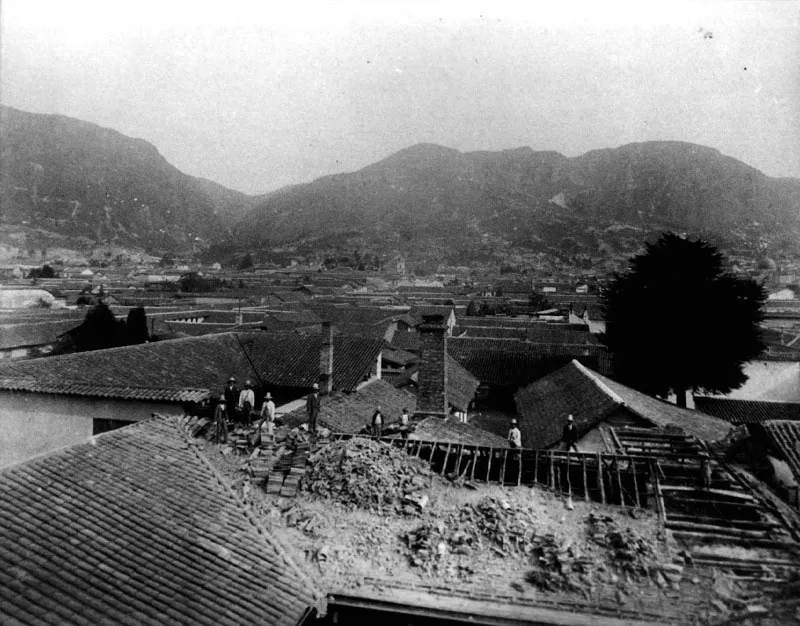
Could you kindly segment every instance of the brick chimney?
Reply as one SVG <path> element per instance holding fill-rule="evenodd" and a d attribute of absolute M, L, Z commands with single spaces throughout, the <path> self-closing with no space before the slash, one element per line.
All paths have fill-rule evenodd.
<path fill-rule="evenodd" d="M 331 322 L 327 321 L 322 321 L 322 339 L 320 353 L 319 382 L 321 394 L 331 393 L 333 388 L 333 328 Z"/>
<path fill-rule="evenodd" d="M 447 379 L 446 340 L 447 328 L 444 315 L 440 314 L 423 315 L 423 321 L 418 327 L 420 335 L 420 351 L 418 381 L 418 398 L 416 416 L 436 416 L 444 418 L 448 416 L 447 390 Z"/>

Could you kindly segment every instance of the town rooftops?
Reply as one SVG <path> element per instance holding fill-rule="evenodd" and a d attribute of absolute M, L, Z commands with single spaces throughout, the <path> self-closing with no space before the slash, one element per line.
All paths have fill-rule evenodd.
<path fill-rule="evenodd" d="M 0 350 L 5 350 L 17 348 L 41 346 L 54 343 L 59 336 L 75 328 L 81 324 L 81 320 L 70 319 L 64 320 L 6 325 L 0 327 Z"/>
<path fill-rule="evenodd" d="M 236 496 L 183 432 L 180 417 L 158 417 L 98 436 L 88 441 L 0 471 L 0 598 L 0 622 L 7 624 L 107 624 L 144 625 L 200 624 L 209 626 L 243 624 L 296 625 L 318 597 L 314 583 L 298 569 L 283 549 Z"/>
<path fill-rule="evenodd" d="M 693 396 L 696 409 L 708 415 L 725 420 L 733 424 L 763 423 L 768 420 L 787 420 L 800 421 L 800 403 L 791 403 L 745 400 L 704 396 Z"/>
<path fill-rule="evenodd" d="M 732 428 L 727 422 L 653 398 L 616 382 L 589 369 L 575 359 L 562 368 L 525 387 L 515 394 L 515 398 L 525 445 L 533 447 L 550 447 L 561 439 L 562 429 L 568 415 L 573 415 L 580 437 L 620 409 L 626 410 L 655 427 L 678 427 L 687 434 L 704 440 L 715 441 L 724 438 Z"/>

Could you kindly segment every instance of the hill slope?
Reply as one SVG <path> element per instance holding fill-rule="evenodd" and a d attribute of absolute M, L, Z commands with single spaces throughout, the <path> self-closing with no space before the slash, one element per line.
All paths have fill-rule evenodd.
<path fill-rule="evenodd" d="M 7 225 L 26 223 L 33 227 L 72 237 L 87 237 L 99 242 L 137 243 L 144 246 L 170 247 L 191 242 L 194 238 L 211 239 L 222 234 L 224 217 L 231 219 L 240 216 L 254 205 L 253 198 L 210 182 L 184 174 L 168 163 L 151 144 L 93 124 L 63 116 L 34 114 L 3 106 L 0 111 L 0 219 Z"/>
<path fill-rule="evenodd" d="M 354 173 L 331 176 L 274 193 L 251 212 L 238 236 L 252 245 L 271 244 L 317 236 L 359 231 L 381 235 L 389 242 L 418 234 L 458 237 L 474 232 L 494 232 L 514 239 L 514 232 L 535 238 L 541 236 L 553 222 L 597 220 L 623 222 L 634 227 L 651 228 L 657 225 L 683 230 L 724 230 L 757 222 L 770 229 L 796 228 L 800 222 L 800 179 L 771 179 L 756 169 L 710 148 L 682 142 L 648 142 L 595 151 L 571 159 L 555 152 L 536 152 L 528 148 L 491 152 L 464 153 L 431 144 L 413 146 Z"/>

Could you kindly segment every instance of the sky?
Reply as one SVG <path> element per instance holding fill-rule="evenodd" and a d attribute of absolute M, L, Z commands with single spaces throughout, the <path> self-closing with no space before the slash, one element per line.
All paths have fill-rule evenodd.
<path fill-rule="evenodd" d="M 463 151 L 508 149 L 523 146 L 575 156 L 590 150 L 649 140 L 682 140 L 710 146 L 774 176 L 800 176 L 800 1 L 765 1 L 592 3 L 560 2 L 324 2 L 162 1 L 4 0 L 0 6 L 0 102 L 29 112 L 61 114 L 92 122 L 150 142 L 178 169 L 247 193 L 260 193 L 334 173 L 354 171 L 415 143 L 436 143 Z"/>

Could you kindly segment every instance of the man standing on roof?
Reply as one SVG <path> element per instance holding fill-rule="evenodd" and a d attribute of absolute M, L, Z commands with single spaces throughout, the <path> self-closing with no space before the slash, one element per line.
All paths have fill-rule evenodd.
<path fill-rule="evenodd" d="M 234 411 L 239 395 L 239 391 L 235 384 L 235 379 L 232 375 L 228 380 L 225 388 L 224 389 L 222 399 L 224 399 L 225 413 L 227 421 L 233 421 L 234 417 Z"/>
<path fill-rule="evenodd" d="M 259 428 L 262 432 L 262 442 L 264 439 L 264 434 L 270 442 L 274 439 L 275 404 L 272 400 L 271 394 L 268 391 L 265 396 L 261 411 L 261 420 L 259 424 Z"/>
<path fill-rule="evenodd" d="M 372 425 L 373 435 L 377 438 L 381 437 L 383 417 L 381 411 L 379 404 L 372 417 Z"/>
<path fill-rule="evenodd" d="M 238 401 L 238 408 L 242 414 L 247 425 L 250 425 L 250 415 L 255 403 L 254 393 L 252 389 L 251 381 L 248 379 L 245 383 L 245 387 L 240 393 Z"/>
<path fill-rule="evenodd" d="M 313 392 L 307 396 L 306 408 L 308 419 L 308 425 L 309 433 L 314 437 L 316 436 L 317 428 L 317 420 L 320 408 L 319 385 L 314 383 L 313 388 Z"/>
<path fill-rule="evenodd" d="M 573 416 L 570 414 L 567 419 L 567 423 L 564 425 L 562 433 L 562 440 L 566 451 L 574 450 L 575 452 L 579 452 L 577 447 L 578 433 L 575 425 Z"/>
<path fill-rule="evenodd" d="M 408 430 L 409 426 L 409 416 L 407 408 L 403 408 L 402 413 L 399 420 L 399 427 L 402 439 L 408 439 L 409 434 Z"/>
<path fill-rule="evenodd" d="M 215 443 L 227 443 L 228 431 L 226 417 L 226 403 L 223 392 L 216 406 L 214 417 L 214 439 Z"/>
<path fill-rule="evenodd" d="M 521 442 L 521 432 L 518 428 L 516 419 L 511 419 L 511 427 L 508 434 L 509 447 L 518 449 L 522 447 Z"/>

